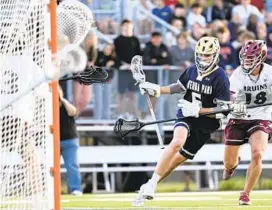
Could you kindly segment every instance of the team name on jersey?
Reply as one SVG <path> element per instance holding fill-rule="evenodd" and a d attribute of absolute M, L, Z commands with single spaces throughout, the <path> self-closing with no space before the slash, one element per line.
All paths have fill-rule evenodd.
<path fill-rule="evenodd" d="M 263 90 L 268 88 L 268 85 L 267 84 L 263 84 L 263 85 L 249 86 L 244 86 L 244 91 L 258 91 Z"/>
<path fill-rule="evenodd" d="M 193 90 L 193 91 L 206 94 L 211 95 L 212 93 L 212 86 L 204 85 L 205 84 L 200 84 L 191 80 L 189 80 L 187 84 L 187 89 Z"/>

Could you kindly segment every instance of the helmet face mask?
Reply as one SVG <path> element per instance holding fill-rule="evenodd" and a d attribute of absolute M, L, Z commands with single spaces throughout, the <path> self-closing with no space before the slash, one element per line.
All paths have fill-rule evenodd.
<path fill-rule="evenodd" d="M 213 37 L 202 37 L 198 42 L 196 46 L 195 53 L 195 62 L 197 69 L 200 73 L 206 73 L 212 70 L 213 69 L 212 67 L 216 65 L 218 63 L 219 59 L 219 53 L 220 47 L 218 39 Z"/>
<path fill-rule="evenodd" d="M 260 40 L 250 40 L 244 44 L 239 54 L 240 64 L 241 62 L 241 67 L 244 73 L 249 74 L 250 74 L 260 65 L 265 61 L 267 54 L 267 47 L 264 41 Z"/>

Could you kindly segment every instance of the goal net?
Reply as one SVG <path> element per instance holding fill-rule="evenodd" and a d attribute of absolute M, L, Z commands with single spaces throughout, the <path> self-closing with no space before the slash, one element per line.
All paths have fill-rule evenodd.
<path fill-rule="evenodd" d="M 48 8 L 49 0 L 0 0 L 0 97 L 1 110 L 0 115 L 1 120 L 0 125 L 1 138 L 0 143 L 0 209 L 25 210 L 50 210 L 54 209 L 54 180 L 50 170 L 55 167 L 53 163 L 53 136 L 50 127 L 53 123 L 53 107 L 52 90 L 48 83 L 48 70 L 52 69 L 52 54 L 48 44 L 51 39 L 50 9 Z M 91 12 L 88 13 L 87 9 L 74 0 L 67 0 L 67 4 L 62 4 L 60 12 L 58 14 L 58 21 L 62 28 L 56 34 L 66 37 L 70 44 L 79 45 L 86 35 L 91 26 L 93 20 Z M 72 25 L 68 24 L 64 20 L 67 13 L 71 13 L 68 20 Z M 72 52 L 71 45 L 68 54 Z M 65 53 L 62 53 L 62 57 L 65 57 Z M 69 59 L 73 59 L 72 55 Z"/>

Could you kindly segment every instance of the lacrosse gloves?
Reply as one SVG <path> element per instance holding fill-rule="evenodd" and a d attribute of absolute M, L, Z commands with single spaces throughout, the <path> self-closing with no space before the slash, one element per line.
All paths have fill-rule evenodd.
<path fill-rule="evenodd" d="M 194 117 L 198 118 L 199 116 L 200 107 L 199 106 L 197 103 L 193 103 L 183 99 L 180 99 L 178 102 L 177 106 L 182 110 L 182 115 L 185 117 Z"/>
<path fill-rule="evenodd" d="M 144 95 L 146 92 L 149 95 L 157 98 L 160 97 L 160 86 L 156 84 L 148 82 L 143 82 L 142 84 L 141 82 L 139 86 L 141 94 Z"/>
<path fill-rule="evenodd" d="M 247 108 L 245 103 L 235 103 L 230 106 L 233 108 L 232 114 L 236 117 L 239 118 L 241 118 L 245 116 L 247 112 Z"/>

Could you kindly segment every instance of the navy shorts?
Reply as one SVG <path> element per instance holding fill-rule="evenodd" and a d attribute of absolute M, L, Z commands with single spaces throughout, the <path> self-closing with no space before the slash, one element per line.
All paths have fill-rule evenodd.
<path fill-rule="evenodd" d="M 256 131 L 260 130 L 266 133 L 270 134 L 270 126 L 269 128 L 270 122 L 267 120 L 246 120 L 234 119 L 230 119 L 227 124 L 224 132 L 225 138 L 225 145 L 238 145 L 236 146 L 242 145 L 248 142 L 249 137 Z"/>
<path fill-rule="evenodd" d="M 119 94 L 123 94 L 127 92 L 137 92 L 135 91 L 139 90 L 137 86 L 135 86 L 136 81 L 133 79 L 132 74 L 130 70 L 120 70 L 118 73 L 118 90 Z"/>
<path fill-rule="evenodd" d="M 184 127 L 188 129 L 188 136 L 183 146 L 180 150 L 179 153 L 188 159 L 193 159 L 195 155 L 208 140 L 209 142 L 212 133 L 217 130 L 220 126 L 221 125 L 220 120 L 213 118 L 202 116 L 204 117 L 195 118 L 191 117 L 180 120 L 176 120 L 175 124 L 175 128 L 180 126 Z M 178 113 L 177 117 L 180 117 Z"/>

